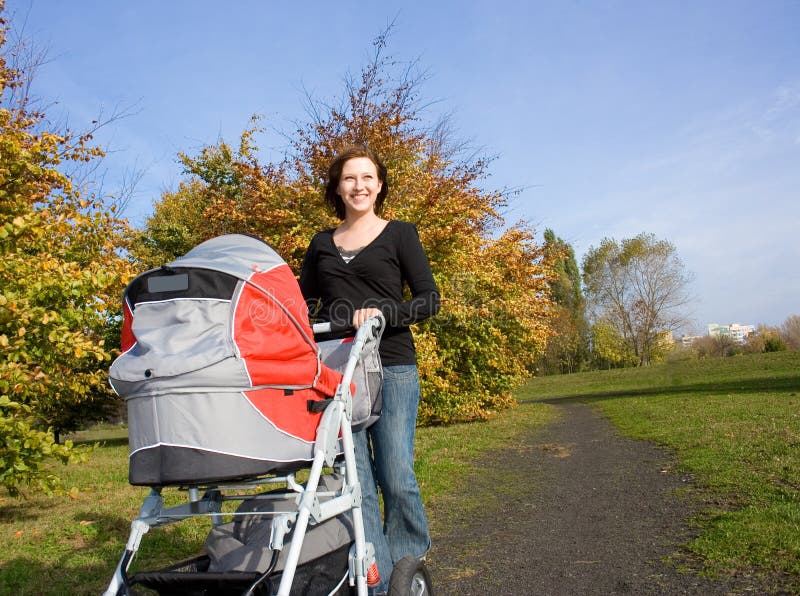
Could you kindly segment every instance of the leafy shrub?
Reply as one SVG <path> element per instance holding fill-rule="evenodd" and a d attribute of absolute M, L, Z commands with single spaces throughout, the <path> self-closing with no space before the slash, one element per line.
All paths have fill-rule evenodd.
<path fill-rule="evenodd" d="M 30 108 L 28 97 L 17 92 L 23 84 L 23 73 L 7 65 L 5 50 L 5 21 L 0 18 L 0 485 L 13 494 L 30 485 L 49 491 L 60 487 L 60 482 L 47 465 L 54 460 L 66 463 L 84 458 L 86 450 L 58 444 L 58 432 L 75 429 L 85 421 L 103 417 L 114 402 L 105 374 L 113 351 L 106 344 L 106 324 L 118 312 L 118 297 L 130 268 L 117 252 L 124 244 L 125 225 L 100 200 L 63 173 L 64 165 L 77 166 L 102 158 L 102 152 L 90 144 L 92 134 L 50 131 L 44 114 Z"/>

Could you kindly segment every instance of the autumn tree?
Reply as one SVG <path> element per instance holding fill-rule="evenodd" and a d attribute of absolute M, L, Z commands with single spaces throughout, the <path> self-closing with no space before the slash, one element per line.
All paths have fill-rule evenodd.
<path fill-rule="evenodd" d="M 689 303 L 688 286 L 692 278 L 686 272 L 673 244 L 649 234 L 643 234 L 618 242 L 612 239 L 603 239 L 598 248 L 590 247 L 582 262 L 584 289 L 590 311 L 595 321 L 601 320 L 610 325 L 635 356 L 638 365 L 648 365 L 657 354 L 663 343 L 660 338 L 665 331 L 675 331 L 686 323 L 684 308 Z"/>
<path fill-rule="evenodd" d="M 113 403 L 105 374 L 112 354 L 104 339 L 106 324 L 116 311 L 123 278 L 129 276 L 127 262 L 116 253 L 123 244 L 124 223 L 116 219 L 99 198 L 74 183 L 64 170 L 100 158 L 103 152 L 91 145 L 91 135 L 49 130 L 44 114 L 32 108 L 26 93 L 16 93 L 26 74 L 8 66 L 5 59 L 6 21 L 0 21 L 0 356 L 0 484 L 14 495 L 26 486 L 36 486 L 48 492 L 61 484 L 47 465 L 52 459 L 66 463 L 83 457 L 83 453 L 68 442 L 62 445 L 55 439 L 58 432 L 73 430 L 80 424 L 103 415 Z"/>
<path fill-rule="evenodd" d="M 593 369 L 602 369 L 621 368 L 635 365 L 638 361 L 636 355 L 632 350 L 630 346 L 618 332 L 614 324 L 599 318 L 591 327 L 591 363 Z"/>
<path fill-rule="evenodd" d="M 692 345 L 692 350 L 700 359 L 712 357 L 727 357 L 739 354 L 743 352 L 763 352 L 763 337 L 760 341 L 755 341 L 755 334 L 751 334 L 746 343 L 742 345 L 729 336 L 725 335 L 706 335 L 695 340 Z"/>
<path fill-rule="evenodd" d="M 580 273 L 572 246 L 556 235 L 550 228 L 544 231 L 543 250 L 546 258 L 552 265 L 554 276 L 549 285 L 550 293 L 554 304 L 550 310 L 550 318 L 553 334 L 548 340 L 546 350 L 537 360 L 537 370 L 543 374 L 568 373 L 579 370 L 588 357 L 588 339 L 589 331 L 585 311 L 585 300 L 582 293 Z"/>
<path fill-rule="evenodd" d="M 340 102 L 325 102 L 308 98 L 308 122 L 297 123 L 286 158 L 277 163 L 260 163 L 254 139 L 260 133 L 257 119 L 242 135 L 237 148 L 220 141 L 192 156 L 181 156 L 188 177 L 175 192 L 165 194 L 142 232 L 142 249 L 135 253 L 150 266 L 162 263 L 201 240 L 225 232 L 251 232 L 267 240 L 297 272 L 313 233 L 338 224 L 321 199 L 329 162 L 345 145 L 366 143 L 382 157 L 389 171 L 390 190 L 382 216 L 416 223 L 442 295 L 442 314 L 417 326 L 415 333 L 423 390 L 420 418 L 429 422 L 477 418 L 512 403 L 510 390 L 528 375 L 549 334 L 547 317 L 550 271 L 541 248 L 535 242 L 533 230 L 522 223 L 507 227 L 501 215 L 508 198 L 502 193 L 482 190 L 489 161 L 462 152 L 444 123 L 426 127 L 419 98 L 420 79 L 406 70 L 395 72 L 392 61 L 384 57 L 385 35 L 375 42 L 375 55 L 359 76 L 348 79 Z"/>
<path fill-rule="evenodd" d="M 762 324 L 759 324 L 756 329 L 755 334 L 758 337 L 763 341 L 763 352 L 772 352 L 785 351 L 788 347 L 781 328 Z"/>
<path fill-rule="evenodd" d="M 800 350 L 800 315 L 791 315 L 781 324 L 781 334 L 789 350 Z"/>
<path fill-rule="evenodd" d="M 264 131 L 259 127 L 259 117 L 253 117 L 251 124 L 242 134 L 237 146 L 232 146 L 221 139 L 215 144 L 202 148 L 197 155 L 179 154 L 186 177 L 175 191 L 165 192 L 155 206 L 154 212 L 147 220 L 144 229 L 134 233 L 133 252 L 141 268 L 160 266 L 183 254 L 201 241 L 224 233 L 249 233 L 261 237 L 277 250 L 294 270 L 298 272 L 308 241 L 316 230 L 335 225 L 335 220 L 322 206 L 319 199 L 319 184 L 300 179 L 293 171 L 291 161 L 262 164 L 259 160 L 255 137 Z"/>

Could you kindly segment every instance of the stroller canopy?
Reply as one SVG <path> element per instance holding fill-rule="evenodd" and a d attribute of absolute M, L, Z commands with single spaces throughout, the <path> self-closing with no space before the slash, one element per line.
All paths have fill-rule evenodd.
<path fill-rule="evenodd" d="M 332 396 L 342 375 L 323 364 L 308 321 L 307 308 L 292 271 L 275 251 L 261 240 L 246 235 L 227 235 L 208 240 L 166 266 L 146 272 L 133 280 L 125 290 L 122 353 L 113 363 L 109 373 L 112 386 L 128 405 L 131 484 L 156 485 L 198 483 L 239 478 L 298 467 L 312 458 L 312 446 L 321 413 L 309 411 L 308 402 Z"/>

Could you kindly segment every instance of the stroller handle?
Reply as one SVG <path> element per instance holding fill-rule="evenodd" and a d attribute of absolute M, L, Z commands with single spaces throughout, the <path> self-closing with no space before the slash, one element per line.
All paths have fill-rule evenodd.
<path fill-rule="evenodd" d="M 344 333 L 354 331 L 354 328 L 350 322 L 344 323 L 338 322 L 323 322 L 315 323 L 312 328 L 314 334 L 335 333 Z M 377 315 L 366 320 L 359 329 L 367 327 L 370 331 L 370 337 L 378 337 L 385 325 L 385 318 L 381 315 Z"/>

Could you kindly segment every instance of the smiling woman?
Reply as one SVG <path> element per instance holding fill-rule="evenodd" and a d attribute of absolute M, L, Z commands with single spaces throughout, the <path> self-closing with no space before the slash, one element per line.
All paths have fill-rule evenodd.
<path fill-rule="evenodd" d="M 336 195 L 344 203 L 345 215 L 349 211 L 351 215 L 337 231 L 337 235 L 342 239 L 351 228 L 348 224 L 353 221 L 354 217 L 363 215 L 368 217 L 380 208 L 376 204 L 379 195 L 383 188 L 383 183 L 378 174 L 377 167 L 368 157 L 357 157 L 346 160 L 343 164 L 340 179 L 336 189 Z M 383 228 L 384 220 L 377 218 L 377 227 Z M 373 231 L 368 226 L 365 231 Z M 386 192 L 380 196 L 385 197 Z"/>
<path fill-rule="evenodd" d="M 355 146 L 343 150 L 329 166 L 325 197 L 342 222 L 337 228 L 316 234 L 309 245 L 299 281 L 305 298 L 322 319 L 358 328 L 369 316 L 383 315 L 387 322 L 380 348 L 384 374 L 381 416 L 373 426 L 354 434 L 355 453 L 363 492 L 363 508 L 366 538 L 374 545 L 380 576 L 376 583 L 378 593 L 387 591 L 392 568 L 407 557 L 422 558 L 431 546 L 428 525 L 414 471 L 414 441 L 420 390 L 415 351 L 410 325 L 437 313 L 439 306 L 439 293 L 415 227 L 407 222 L 385 220 L 378 215 L 389 188 L 386 169 L 376 154 L 367 147 Z M 376 487 L 376 479 L 384 498 L 385 516 L 382 522 Z M 404 301 L 404 289 L 407 284 L 412 298 Z"/>

